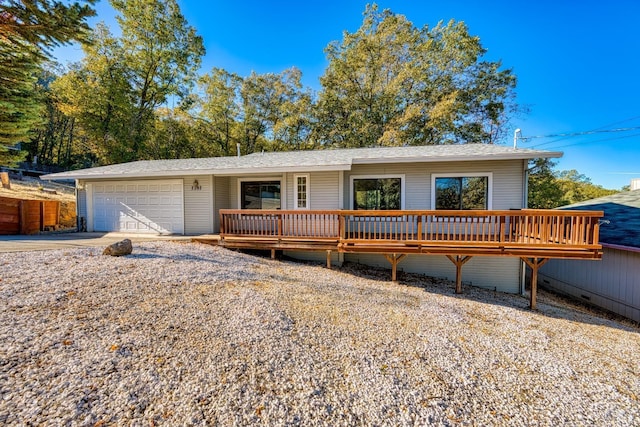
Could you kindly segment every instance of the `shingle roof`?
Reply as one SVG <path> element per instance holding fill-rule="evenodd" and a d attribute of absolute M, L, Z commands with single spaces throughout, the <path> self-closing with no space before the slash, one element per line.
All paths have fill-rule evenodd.
<path fill-rule="evenodd" d="M 600 242 L 609 244 L 636 248 L 640 248 L 640 190 L 635 190 L 589 200 L 563 207 L 560 209 L 600 210 L 604 211 L 604 218 L 605 222 L 600 225 Z"/>
<path fill-rule="evenodd" d="M 560 157 L 563 153 L 546 151 L 515 148 L 497 145 L 480 144 L 405 147 L 387 147 L 280 152 L 257 153 L 238 157 L 223 157 L 188 159 L 138 161 L 46 175 L 42 179 L 85 179 L 172 176 L 178 174 L 187 175 L 206 174 L 227 175 L 249 173 L 305 172 L 324 170 L 350 170 L 352 164 L 363 163 L 373 164 L 380 163 L 462 161 L 523 159 Z"/>

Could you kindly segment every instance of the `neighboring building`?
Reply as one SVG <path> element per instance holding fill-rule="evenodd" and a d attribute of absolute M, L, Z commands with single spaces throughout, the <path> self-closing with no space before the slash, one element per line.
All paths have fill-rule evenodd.
<path fill-rule="evenodd" d="M 631 180 L 630 189 L 631 190 L 640 190 L 640 178 L 636 178 Z"/>
<path fill-rule="evenodd" d="M 600 242 L 603 247 L 603 256 L 600 262 L 586 262 L 582 260 L 572 260 L 552 259 L 540 269 L 538 282 L 541 286 L 556 290 L 636 321 L 640 323 L 640 189 L 577 203 L 561 209 L 572 209 L 605 211 L 604 220 L 600 227 Z"/>
<path fill-rule="evenodd" d="M 559 157 L 562 153 L 480 144 L 373 148 L 267 153 L 257 153 L 240 157 L 142 161 L 47 175 L 44 179 L 76 178 L 78 192 L 78 216 L 85 219 L 88 231 L 120 231 L 146 233 L 203 234 L 219 232 L 219 210 L 232 208 L 285 209 L 487 209 L 500 210 L 526 208 L 527 169 L 529 159 Z M 522 286 L 522 263 L 518 258 L 496 257 L 473 257 L 465 267 L 465 279 L 474 285 L 509 292 L 519 292 Z M 410 256 L 402 263 L 401 270 L 424 273 L 438 277 L 455 278 L 455 268 L 445 256 Z M 336 261 L 350 260 L 372 265 L 389 266 L 383 255 L 376 254 L 336 254 Z M 319 254 L 296 252 L 295 256 L 309 258 Z"/>

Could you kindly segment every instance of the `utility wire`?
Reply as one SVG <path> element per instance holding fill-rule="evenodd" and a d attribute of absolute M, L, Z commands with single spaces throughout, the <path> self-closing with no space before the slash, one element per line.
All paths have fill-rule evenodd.
<path fill-rule="evenodd" d="M 566 137 L 573 136 L 579 136 L 592 134 L 603 133 L 616 132 L 620 132 L 634 130 L 639 130 L 640 126 L 635 126 L 637 127 L 633 127 L 610 129 L 596 130 L 577 132 L 569 133 L 565 133 L 546 135 L 532 136 L 522 137 L 519 139 L 526 140 L 540 138 Z"/>
<path fill-rule="evenodd" d="M 607 141 L 616 140 L 640 136 L 640 132 L 636 134 L 623 136 L 611 138 L 607 138 L 593 141 L 586 141 L 569 144 L 563 145 L 556 147 L 552 148 L 554 149 L 558 149 L 579 145 L 588 144 Z"/>
<path fill-rule="evenodd" d="M 574 135 L 574 133 L 565 133 L 567 134 L 550 135 L 542 136 L 526 137 L 520 138 L 524 141 L 526 141 L 530 138 L 538 138 L 562 136 L 558 139 L 551 141 L 544 142 L 533 146 L 530 148 L 537 148 L 541 146 L 546 145 L 565 140 L 569 138 Z M 585 132 L 599 132 L 605 128 L 635 120 L 640 118 L 640 116 L 635 116 L 630 118 L 625 119 L 601 126 L 590 131 Z M 582 134 L 581 132 L 577 132 L 576 134 Z M 608 130 L 611 131 L 617 131 L 615 130 Z"/>

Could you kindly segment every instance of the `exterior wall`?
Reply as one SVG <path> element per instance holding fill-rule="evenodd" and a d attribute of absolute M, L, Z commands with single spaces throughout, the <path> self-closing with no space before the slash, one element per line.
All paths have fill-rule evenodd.
<path fill-rule="evenodd" d="M 340 198 L 337 190 L 339 187 L 339 172 L 335 171 L 329 172 L 319 172 L 309 173 L 310 196 L 309 201 L 310 210 L 327 210 L 340 209 Z M 295 187 L 294 176 L 298 174 L 286 173 L 286 179 L 287 205 L 286 209 L 294 209 L 294 195 Z"/>
<path fill-rule="evenodd" d="M 577 298 L 581 300 L 634 320 L 640 323 L 640 253 L 608 248 L 604 248 L 602 261 L 553 259 L 547 262 L 539 271 L 539 285 Z"/>
<path fill-rule="evenodd" d="M 219 233 L 220 229 L 220 219 L 219 210 L 231 208 L 230 191 L 230 179 L 227 177 L 213 177 L 214 199 L 214 222 L 213 233 Z"/>
<path fill-rule="evenodd" d="M 520 283 L 519 279 L 521 262 L 518 258 L 504 257 L 474 257 L 462 266 L 462 278 L 463 284 L 509 293 L 519 293 Z M 410 254 L 398 264 L 398 271 L 423 274 L 431 277 L 442 278 L 455 281 L 455 265 L 445 255 L 424 255 Z M 359 253 L 355 254 L 344 254 L 344 260 L 350 262 L 355 262 L 367 265 L 390 269 L 392 265 L 380 254 L 370 254 Z"/>
<path fill-rule="evenodd" d="M 492 173 L 492 191 L 491 210 L 523 209 L 524 163 L 520 160 L 508 161 L 418 163 L 370 165 L 354 165 L 351 171 L 345 172 L 343 187 L 344 207 L 352 210 L 351 191 L 351 175 L 404 175 L 405 179 L 404 209 L 432 209 L 432 174 L 453 173 Z M 462 281 L 476 286 L 511 293 L 519 293 L 521 285 L 522 262 L 518 258 L 500 257 L 474 257 L 462 267 Z M 398 270 L 423 274 L 430 276 L 455 280 L 455 265 L 444 256 L 426 255 L 410 255 L 398 264 Z M 386 268 L 390 268 L 390 263 L 380 254 L 345 254 L 343 260 Z"/>
<path fill-rule="evenodd" d="M 353 165 L 352 170 L 345 172 L 344 187 L 344 206 L 351 210 L 351 176 L 358 175 L 405 175 L 405 194 L 404 209 L 432 209 L 431 203 L 432 191 L 432 174 L 451 173 L 484 173 L 491 172 L 493 177 L 492 200 L 491 208 L 495 210 L 523 208 L 524 170 L 523 161 L 519 160 L 511 161 L 457 162 L 425 163 L 413 163 L 366 165 Z"/>
<path fill-rule="evenodd" d="M 213 193 L 212 178 L 209 174 L 199 176 L 176 176 L 171 178 L 183 180 L 183 184 L 184 234 L 199 234 L 212 233 L 214 228 L 213 213 Z M 85 190 L 78 193 L 78 207 L 81 203 L 81 197 L 84 198 L 84 207 L 89 231 L 92 231 L 93 221 L 92 217 L 93 213 L 92 191 Z M 121 179 L 111 179 L 113 180 L 87 181 L 83 181 L 83 184 L 94 184 L 110 181 L 124 181 Z M 197 180 L 201 188 L 198 190 L 193 187 L 194 180 Z M 139 181 L 144 180 L 136 178 L 135 181 Z"/>
<path fill-rule="evenodd" d="M 185 234 L 205 234 L 213 232 L 213 194 L 212 177 L 208 175 L 194 176 L 183 177 L 184 185 L 184 226 Z M 194 180 L 197 180 L 200 188 L 194 187 Z"/>

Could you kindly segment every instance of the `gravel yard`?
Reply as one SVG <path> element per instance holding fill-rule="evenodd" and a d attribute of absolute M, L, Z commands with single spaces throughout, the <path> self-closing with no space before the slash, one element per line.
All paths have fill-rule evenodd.
<path fill-rule="evenodd" d="M 389 273 L 351 265 L 340 270 L 268 259 L 192 243 L 153 242 L 134 245 L 134 254 L 120 258 L 101 256 L 98 248 L 0 254 L 0 425 L 125 425 L 327 425 L 582 425 L 623 426 L 640 425 L 640 330 L 542 298 L 537 313 L 527 310 L 527 298 L 466 287 L 463 295 L 454 295 L 452 283 L 411 275 L 403 275 L 401 285 L 388 282 Z"/>

